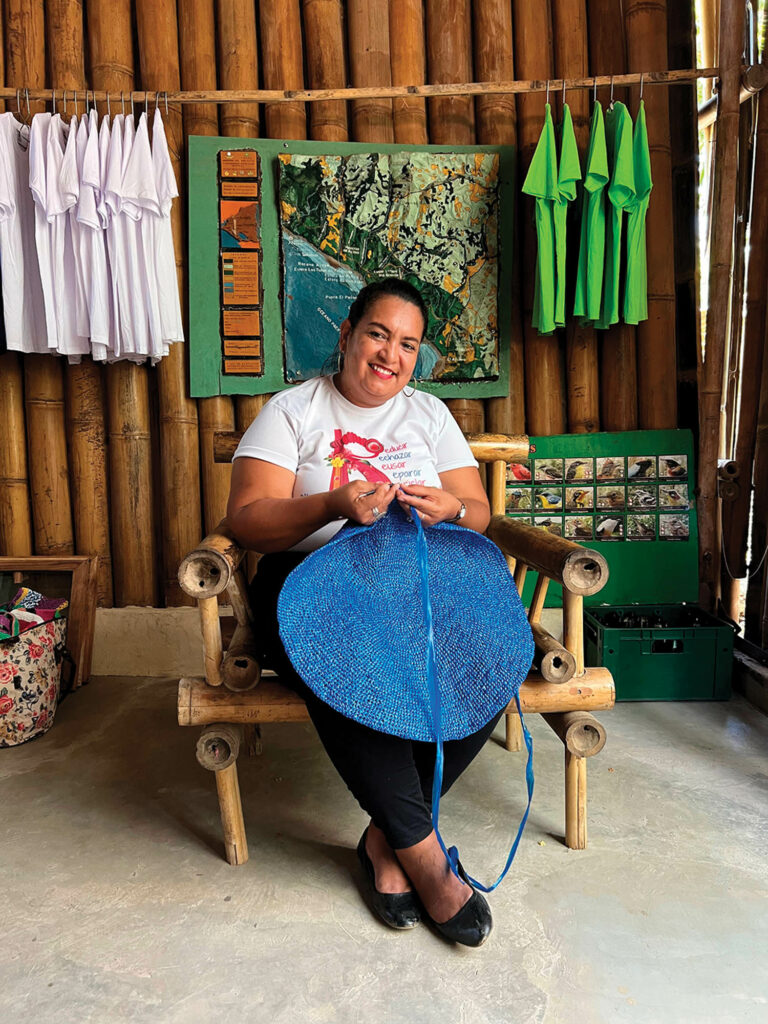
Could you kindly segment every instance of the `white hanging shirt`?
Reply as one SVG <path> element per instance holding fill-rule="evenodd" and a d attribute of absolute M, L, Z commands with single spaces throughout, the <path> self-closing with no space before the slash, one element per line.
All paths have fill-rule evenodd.
<path fill-rule="evenodd" d="M 97 209 L 104 231 L 105 248 L 106 252 L 108 285 L 109 333 L 107 360 L 112 362 L 116 357 L 116 352 L 119 347 L 118 338 L 118 313 L 116 303 L 116 287 L 111 265 L 110 235 L 111 212 L 107 200 L 107 179 L 111 141 L 111 133 L 109 116 L 104 116 L 102 120 L 98 135 L 100 188 L 97 198 Z"/>
<path fill-rule="evenodd" d="M 110 134 L 104 190 L 105 201 L 109 214 L 107 232 L 108 252 L 112 284 L 113 313 L 115 320 L 115 332 L 112 348 L 112 359 L 133 358 L 136 362 L 132 320 L 129 302 L 122 306 L 120 299 L 121 289 L 124 294 L 127 286 L 125 280 L 127 272 L 124 263 L 125 235 L 125 218 L 120 215 L 122 179 L 122 148 L 124 129 L 124 116 L 120 114 L 114 117 Z M 120 289 L 121 278 L 124 283 Z"/>
<path fill-rule="evenodd" d="M 166 352 L 169 343 L 184 342 L 184 335 L 179 293 L 175 253 L 171 222 L 171 211 L 173 199 L 178 197 L 178 190 L 175 176 L 169 153 L 166 135 L 160 111 L 156 107 L 154 115 L 152 137 L 152 158 L 155 175 L 155 186 L 161 213 L 158 223 L 154 248 L 163 339 Z"/>
<path fill-rule="evenodd" d="M 76 326 L 78 335 L 90 339 L 90 319 L 86 280 L 81 251 L 81 227 L 77 217 L 81 190 L 80 169 L 87 140 L 87 123 L 84 114 L 80 121 L 75 117 L 71 118 L 64 163 L 60 180 L 60 187 L 62 192 L 74 190 L 75 199 L 68 211 L 72 239 L 76 288 Z M 74 163 L 70 164 L 69 157 L 71 147 L 74 153 Z"/>
<path fill-rule="evenodd" d="M 35 244 L 35 204 L 29 189 L 29 129 L 19 123 L 11 112 L 0 114 L 0 260 L 6 341 L 9 350 L 32 353 L 43 353 L 48 351 L 44 300 Z"/>
<path fill-rule="evenodd" d="M 50 231 L 54 302 L 57 327 L 57 352 L 68 357 L 71 363 L 79 363 L 81 355 L 89 352 L 88 333 L 79 334 L 77 320 L 77 279 L 75 269 L 73 241 L 68 211 L 77 201 L 79 186 L 76 163 L 76 134 L 69 131 L 59 115 L 55 114 L 51 119 L 48 133 L 46 151 L 46 213 Z"/>
<path fill-rule="evenodd" d="M 76 216 L 80 229 L 80 264 L 84 277 L 84 283 L 87 300 L 90 329 L 91 353 L 95 360 L 106 361 L 109 345 L 110 313 L 110 288 L 107 265 L 106 240 L 98 205 L 101 188 L 98 121 L 96 110 L 92 109 L 88 118 L 84 115 L 78 129 L 77 150 L 80 188 Z"/>
<path fill-rule="evenodd" d="M 29 152 L 29 184 L 35 207 L 35 245 L 44 303 L 48 349 L 55 352 L 58 348 L 57 318 L 54 296 L 52 250 L 51 252 L 51 234 L 47 217 L 47 191 L 46 158 L 47 143 L 52 114 L 45 112 L 34 115 L 30 129 Z"/>
<path fill-rule="evenodd" d="M 123 221 L 122 246 L 120 257 L 121 271 L 118 275 L 118 292 L 120 308 L 129 310 L 133 342 L 131 348 L 125 348 L 125 356 L 142 362 L 150 353 L 149 325 L 145 297 L 142 286 L 143 282 L 140 255 L 140 221 L 142 214 L 141 206 L 124 193 L 124 182 L 135 142 L 135 128 L 133 116 L 127 116 L 124 120 L 123 130 L 120 190 L 120 208 L 118 216 Z"/>

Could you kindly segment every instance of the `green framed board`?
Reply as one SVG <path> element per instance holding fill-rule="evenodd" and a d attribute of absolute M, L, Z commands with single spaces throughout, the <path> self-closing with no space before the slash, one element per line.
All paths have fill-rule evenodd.
<path fill-rule="evenodd" d="M 298 141 L 190 137 L 188 151 L 189 183 L 189 238 L 190 380 L 192 396 L 273 393 L 321 371 L 302 362 L 303 351 L 317 345 L 316 334 L 338 335 L 338 321 L 305 285 L 322 278 L 322 268 L 335 267 L 337 293 L 326 298 L 345 310 L 362 283 L 389 274 L 413 281 L 426 299 L 431 320 L 418 387 L 442 397 L 482 398 L 508 394 L 515 156 L 513 147 L 475 146 L 456 147 L 347 144 Z M 377 215 L 375 206 L 366 208 L 368 187 L 355 190 L 361 206 L 353 217 L 338 196 L 337 179 L 361 169 L 374 178 L 391 169 L 390 193 L 399 188 L 399 221 L 387 235 L 398 240 L 389 250 L 380 243 L 381 229 L 359 227 Z M 420 192 L 446 188 L 441 224 L 448 225 L 439 244 L 419 240 L 434 234 L 418 198 L 409 199 L 407 183 L 432 172 L 446 177 Z M 491 217 L 482 217 L 485 174 L 493 184 L 494 232 L 486 227 Z M 446 185 L 458 165 L 468 171 L 460 188 Z M 345 227 L 339 239 L 334 235 L 336 202 Z M 459 239 L 455 235 L 462 216 L 468 225 Z M 317 228 L 316 245 L 307 243 L 313 223 Z M 459 347 L 443 344 L 449 335 L 462 341 Z M 443 285 L 425 280 L 439 272 Z M 482 237 L 487 259 L 477 256 Z M 305 277 L 288 277 L 292 270 L 304 271 Z M 341 264 L 354 262 L 355 274 Z"/>
<path fill-rule="evenodd" d="M 567 537 L 606 556 L 610 572 L 608 583 L 599 593 L 584 599 L 587 605 L 663 604 L 698 601 L 698 535 L 694 491 L 694 454 L 692 433 L 684 429 L 530 437 L 530 459 L 509 467 L 506 490 L 508 515 Z M 554 606 L 561 604 L 560 586 L 549 587 L 547 604 Z M 535 581 L 527 580 L 523 603 L 530 603 Z"/>

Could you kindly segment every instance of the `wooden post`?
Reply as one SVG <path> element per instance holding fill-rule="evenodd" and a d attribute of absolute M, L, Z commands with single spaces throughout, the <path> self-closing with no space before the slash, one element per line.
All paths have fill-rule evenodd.
<path fill-rule="evenodd" d="M 548 576 L 539 572 L 536 582 L 529 609 L 528 616 L 529 622 L 532 624 L 539 622 L 545 603 L 548 586 L 550 581 Z"/>
<path fill-rule="evenodd" d="M 237 772 L 236 761 L 215 774 L 224 841 L 226 859 L 230 865 L 237 866 L 247 863 L 248 851 Z"/>
<path fill-rule="evenodd" d="M 347 82 L 343 26 L 343 14 L 341 0 L 303 0 L 302 8 L 308 79 L 308 87 L 312 89 L 343 88 Z M 346 105 L 343 101 L 333 100 L 309 104 L 311 139 L 343 142 L 348 140 Z"/>
<path fill-rule="evenodd" d="M 606 331 L 599 331 L 600 365 L 600 412 L 602 429 L 612 431 L 636 430 L 638 425 L 637 392 L 636 327 L 619 322 Z M 612 0 L 587 0 L 590 61 L 590 73 L 595 74 L 620 74 L 626 72 L 626 38 L 621 7 Z M 616 99 L 626 100 L 626 89 L 616 89 Z M 603 100 L 605 95 L 598 93 L 598 99 Z"/>
<path fill-rule="evenodd" d="M 391 85 L 389 14 L 387 0 L 348 0 L 347 5 L 349 57 L 351 82 L 353 86 Z M 352 104 L 352 130 L 355 141 L 389 143 L 394 141 L 392 113 L 392 101 L 385 99 L 356 100 Z"/>
<path fill-rule="evenodd" d="M 520 596 L 522 597 L 524 587 L 528 568 L 527 564 L 520 560 L 517 560 L 514 570 L 514 581 Z"/>
<path fill-rule="evenodd" d="M 25 428 L 23 384 L 21 359 L 15 352 L 0 354 L 0 435 L 4 439 L 0 446 L 0 555 L 32 555 L 32 528 L 30 511 Z"/>
<path fill-rule="evenodd" d="M 529 433 L 539 435 L 562 434 L 566 429 L 563 353 L 561 339 L 557 334 L 550 337 L 541 337 L 531 324 L 535 264 L 537 247 L 532 200 L 524 196 L 520 208 L 522 240 L 521 257 L 523 270 L 522 293 L 523 326 L 525 345 L 525 380 L 526 424 Z M 522 78 L 552 78 L 552 33 L 548 4 L 513 0 L 515 60 L 516 73 Z M 517 124 L 520 154 L 519 167 L 522 181 L 532 158 L 544 121 L 545 93 L 517 96 Z"/>
<path fill-rule="evenodd" d="M 566 844 L 569 849 L 585 850 L 587 846 L 587 818 L 586 811 L 587 789 L 587 779 L 586 758 L 574 756 L 566 747 L 565 752 L 565 805 L 566 827 Z"/>
<path fill-rule="evenodd" d="M 481 81 L 515 80 L 511 5 L 505 0 L 475 0 L 473 7 L 474 75 Z M 516 229 L 512 242 L 514 253 L 512 297 L 510 320 L 510 370 L 508 395 L 485 401 L 486 424 L 489 431 L 504 433 L 523 433 L 525 429 L 525 391 L 523 330 L 519 285 L 519 233 Z M 516 106 L 513 96 L 488 95 L 476 98 L 477 140 L 480 144 L 517 146 Z"/>
<path fill-rule="evenodd" d="M 472 81 L 472 44 L 469 0 L 455 0 L 449 6 L 436 0 L 426 0 L 427 73 L 429 83 Z M 473 101 L 471 97 L 455 96 L 429 99 L 430 142 L 443 145 L 469 145 L 475 142 Z M 446 404 L 464 432 L 482 432 L 485 428 L 485 414 L 483 402 L 479 400 L 449 399 Z"/>
<path fill-rule="evenodd" d="M 105 367 L 110 499 L 110 530 L 112 541 L 114 601 L 116 605 L 155 605 L 157 600 L 157 561 L 152 462 L 152 445 L 148 369 L 127 361 L 119 361 Z M 132 12 L 131 0 L 91 0 L 88 5 L 87 26 L 91 84 L 96 89 L 130 92 L 134 86 Z"/>
<path fill-rule="evenodd" d="M 215 597 L 198 599 L 203 641 L 206 681 L 211 686 L 218 687 L 222 685 L 221 667 L 223 658 L 222 641 L 218 602 Z"/>
<path fill-rule="evenodd" d="M 673 428 L 677 426 L 677 398 L 674 249 L 669 114 L 669 98 L 667 89 L 650 87 L 644 91 L 653 183 L 653 190 L 647 217 L 648 319 L 637 325 L 639 424 L 641 429 Z M 627 65 L 629 71 L 641 71 L 647 68 L 666 70 L 668 66 L 666 8 L 666 0 L 627 0 L 624 7 L 627 38 Z"/>
<path fill-rule="evenodd" d="M 113 604 L 106 463 L 106 438 L 102 370 L 86 356 L 79 365 L 66 365 L 66 424 L 69 455 L 70 486 L 72 491 L 76 549 L 79 554 L 98 555 L 98 604 L 109 606 Z M 85 84 L 82 3 L 78 0 L 47 0 L 45 23 L 51 80 L 59 87 L 65 89 L 83 89 Z"/>
<path fill-rule="evenodd" d="M 700 425 L 698 472 L 699 537 L 700 547 L 700 602 L 706 609 L 713 610 L 717 602 L 721 557 L 717 489 L 717 462 L 720 433 L 720 409 L 730 297 L 730 280 L 737 170 L 734 154 L 738 145 L 741 66 L 744 17 L 744 5 L 737 0 L 723 0 L 721 11 L 720 52 L 721 72 L 715 160 L 715 186 L 711 235 L 710 282 L 705 354 L 701 366 L 699 398 Z"/>
<path fill-rule="evenodd" d="M 596 333 L 593 327 L 581 327 L 572 316 L 568 316 L 566 331 L 566 363 L 568 430 L 572 433 L 585 433 L 599 430 L 599 404 L 598 349 Z M 552 9 L 555 74 L 561 78 L 579 78 L 588 76 L 588 44 L 586 0 L 553 0 Z M 589 110 L 589 93 L 582 90 L 575 90 L 565 96 L 573 118 L 574 127 L 583 173 L 589 142 L 590 125 Z"/>
<path fill-rule="evenodd" d="M 234 407 L 232 399 L 228 395 L 197 399 L 198 406 L 204 530 L 209 533 L 225 514 L 229 492 L 231 472 L 231 464 L 215 464 L 213 457 L 213 434 L 218 430 L 234 428 Z M 215 43 L 214 0 L 179 0 L 179 42 L 181 83 L 182 89 L 193 90 L 216 89 L 217 83 Z M 183 110 L 184 136 L 217 136 L 219 132 L 216 104 L 187 104 Z"/>
<path fill-rule="evenodd" d="M 390 0 L 389 7 L 391 81 L 393 85 L 420 85 L 426 83 L 426 57 L 424 31 L 423 0 Z M 416 97 L 399 98 L 393 102 L 394 141 L 403 144 L 422 145 L 427 143 L 426 103 L 423 99 Z"/>
<path fill-rule="evenodd" d="M 190 398 L 186 370 L 185 345 L 174 344 L 157 368 L 160 427 L 161 485 L 164 588 L 166 601 L 169 605 L 184 604 L 190 600 L 179 590 L 176 574 L 177 568 L 182 559 L 198 542 L 201 532 L 200 471 L 197 406 Z M 147 89 L 179 90 L 180 84 L 176 0 L 136 0 L 135 8 L 140 57 L 142 85 Z M 173 205 L 171 216 L 180 293 L 184 295 L 185 273 L 183 226 L 184 184 L 181 170 L 182 130 L 180 111 L 172 105 L 164 123 L 180 197 Z"/>
<path fill-rule="evenodd" d="M 563 592 L 563 644 L 574 656 L 576 660 L 576 676 L 582 676 L 585 670 L 584 659 L 583 599 L 582 595 L 573 593 L 564 587 Z"/>
<path fill-rule="evenodd" d="M 219 86 L 224 89 L 247 90 L 258 88 L 259 76 L 259 57 L 256 24 L 256 8 L 252 0 L 217 0 L 217 29 Z M 223 104 L 220 110 L 221 133 L 224 137 L 255 138 L 259 136 L 259 105 L 250 103 Z M 235 417 L 238 428 L 245 430 L 264 406 L 265 396 L 235 396 Z"/>
<path fill-rule="evenodd" d="M 505 515 L 506 467 L 506 463 L 500 460 L 491 463 L 490 472 L 490 501 L 491 513 L 495 515 Z"/>

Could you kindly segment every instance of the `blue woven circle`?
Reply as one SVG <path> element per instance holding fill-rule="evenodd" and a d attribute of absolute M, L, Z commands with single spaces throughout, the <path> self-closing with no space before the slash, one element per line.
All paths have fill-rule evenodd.
<path fill-rule="evenodd" d="M 278 599 L 278 617 L 283 645 L 297 673 L 319 698 L 347 717 L 382 732 L 413 740 L 436 741 L 427 682 L 427 637 L 419 567 L 416 526 L 394 501 L 388 513 L 370 527 L 346 525 L 331 541 L 311 554 L 288 576 Z M 459 739 L 477 731 L 514 697 L 532 662 L 534 646 L 531 631 L 506 562 L 496 545 L 476 532 L 448 523 L 425 529 L 443 740 Z"/>

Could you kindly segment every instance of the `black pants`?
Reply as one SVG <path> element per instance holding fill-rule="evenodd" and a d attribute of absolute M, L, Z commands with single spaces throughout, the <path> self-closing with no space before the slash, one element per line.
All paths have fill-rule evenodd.
<path fill-rule="evenodd" d="M 279 638 L 277 616 L 277 600 L 284 581 L 305 555 L 286 552 L 262 556 L 250 589 L 250 599 L 259 629 L 261 664 L 275 670 L 283 683 L 305 699 L 311 719 L 334 766 L 361 806 L 383 832 L 393 849 L 407 848 L 426 838 L 432 830 L 431 797 L 436 748 L 434 743 L 407 740 L 373 730 L 342 715 L 315 696 L 294 670 Z M 479 752 L 501 717 L 502 710 L 478 731 L 462 739 L 445 742 L 442 793 L 446 792 Z"/>

